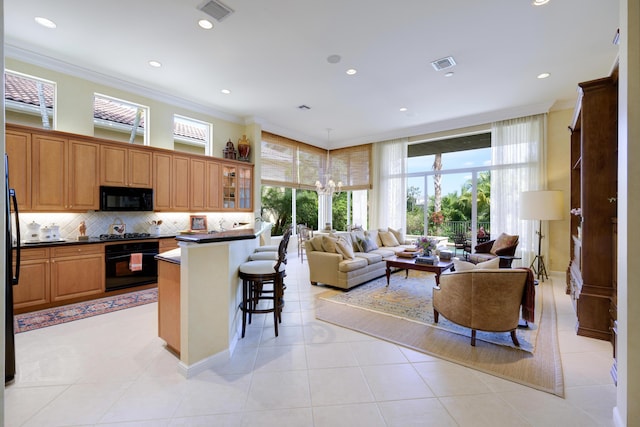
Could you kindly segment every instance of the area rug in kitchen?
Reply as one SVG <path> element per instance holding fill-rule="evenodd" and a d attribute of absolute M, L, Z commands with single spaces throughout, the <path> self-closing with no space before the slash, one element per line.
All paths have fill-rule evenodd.
<path fill-rule="evenodd" d="M 536 322 L 530 330 L 518 329 L 517 334 L 522 345 L 526 341 L 529 347 L 527 351 L 513 347 L 508 333 L 495 335 L 505 335 L 504 342 L 496 342 L 485 335 L 480 339 L 480 333 L 475 347 L 470 345 L 470 330 L 456 325 L 450 329 L 440 317 L 438 326 L 432 322 L 431 289 L 435 283 L 433 274 L 412 272 L 407 280 L 397 275 L 392 275 L 390 287 L 386 287 L 386 278 L 378 279 L 346 292 L 330 291 L 320 295 L 316 309 L 316 317 L 321 320 L 364 333 L 443 359 L 559 396 L 564 396 L 564 386 L 557 335 L 555 304 L 551 282 L 536 287 Z"/>
<path fill-rule="evenodd" d="M 62 306 L 42 310 L 28 313 L 15 315 L 14 320 L 15 332 L 18 333 L 46 327 L 94 316 L 151 303 L 156 302 L 158 297 L 157 288 L 121 294 L 90 301 Z"/>

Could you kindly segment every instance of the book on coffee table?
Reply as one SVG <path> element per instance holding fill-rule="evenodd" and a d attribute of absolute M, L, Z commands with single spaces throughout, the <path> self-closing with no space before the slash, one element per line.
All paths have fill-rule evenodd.
<path fill-rule="evenodd" d="M 415 262 L 418 263 L 431 265 L 435 265 L 436 263 L 436 258 L 433 256 L 417 256 Z"/>
<path fill-rule="evenodd" d="M 397 253 L 397 256 L 405 258 L 413 258 L 418 257 L 419 253 L 418 252 L 408 251 L 405 250 L 405 251 Z"/>

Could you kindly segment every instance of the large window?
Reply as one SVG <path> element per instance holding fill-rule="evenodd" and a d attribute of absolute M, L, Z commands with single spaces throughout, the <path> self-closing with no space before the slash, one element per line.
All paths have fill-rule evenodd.
<path fill-rule="evenodd" d="M 285 217 L 289 218 L 290 223 L 305 224 L 314 228 L 324 228 L 325 222 L 331 222 L 334 229 L 344 230 L 351 224 L 366 225 L 368 209 L 367 204 L 367 193 L 371 186 L 370 164 L 371 160 L 371 144 L 328 151 L 263 131 L 261 149 L 261 178 L 263 189 L 262 196 L 263 216 L 268 215 L 265 219 L 273 222 Z M 341 191 L 329 195 L 317 194 L 316 189 L 316 181 L 326 185 L 329 179 L 342 183 Z M 281 207 L 282 213 L 276 213 L 273 207 Z M 273 203 L 277 194 L 280 199 L 277 204 Z M 283 203 L 291 203 L 290 207 L 284 207 Z M 279 227 L 273 232 L 277 235 Z M 288 190 L 293 191 L 289 196 Z"/>
<path fill-rule="evenodd" d="M 469 238 L 481 228 L 485 233 L 490 233 L 490 204 L 491 174 L 488 168 L 491 162 L 490 134 L 480 135 L 443 140 L 432 143 L 426 142 L 409 149 L 407 184 L 407 235 L 438 235 L 453 238 L 462 234 Z"/>
<path fill-rule="evenodd" d="M 5 107 L 6 121 L 46 129 L 53 129 L 55 121 L 55 99 L 56 87 L 54 82 L 49 81 L 35 77 L 7 70 L 5 73 L 5 80 L 4 84 L 5 92 Z"/>
<path fill-rule="evenodd" d="M 148 128 L 146 125 L 149 117 L 149 107 L 123 100 L 100 94 L 94 94 L 94 135 L 100 137 L 108 139 L 125 141 L 131 143 L 143 145 L 149 145 Z"/>

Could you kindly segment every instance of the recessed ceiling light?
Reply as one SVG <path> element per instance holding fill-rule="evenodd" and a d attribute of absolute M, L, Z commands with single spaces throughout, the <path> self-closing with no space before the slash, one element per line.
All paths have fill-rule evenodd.
<path fill-rule="evenodd" d="M 536 6 L 540 6 L 548 3 L 551 0 L 533 0 L 532 3 L 532 5 Z"/>
<path fill-rule="evenodd" d="M 148 63 L 151 67 L 158 68 L 159 68 L 163 65 L 160 62 L 153 60 L 149 61 Z"/>
<path fill-rule="evenodd" d="M 551 73 L 545 72 L 540 74 L 536 77 L 539 79 L 544 79 L 549 77 Z"/>
<path fill-rule="evenodd" d="M 404 112 L 408 110 L 406 107 L 402 107 L 398 110 L 401 112 Z"/>
<path fill-rule="evenodd" d="M 39 24 L 47 28 L 54 29 L 58 26 L 52 21 L 46 18 L 42 17 L 35 17 L 35 21 Z"/>
<path fill-rule="evenodd" d="M 334 54 L 327 57 L 327 62 L 334 64 L 339 63 L 341 60 L 341 56 L 336 54 Z"/>
<path fill-rule="evenodd" d="M 208 20 L 206 19 L 202 19 L 198 21 L 198 25 L 202 28 L 208 30 L 213 28 L 213 24 Z"/>
<path fill-rule="evenodd" d="M 351 68 L 347 70 L 346 69 L 346 74 L 349 75 L 354 75 L 358 72 L 357 71 L 356 69 Z"/>
<path fill-rule="evenodd" d="M 446 77 L 452 77 L 454 74 L 454 72 L 448 72 L 443 75 Z"/>
<path fill-rule="evenodd" d="M 229 94 L 232 92 L 228 89 L 223 89 L 222 88 L 221 93 L 225 94 Z"/>

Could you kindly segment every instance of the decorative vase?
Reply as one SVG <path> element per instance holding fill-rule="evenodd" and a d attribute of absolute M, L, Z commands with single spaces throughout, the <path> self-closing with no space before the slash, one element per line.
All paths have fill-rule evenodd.
<path fill-rule="evenodd" d="M 251 147 L 248 140 L 244 134 L 241 139 L 238 142 L 238 150 L 239 160 L 244 161 L 249 161 L 249 157 L 251 149 Z"/>

